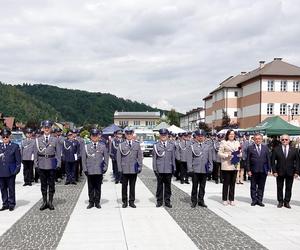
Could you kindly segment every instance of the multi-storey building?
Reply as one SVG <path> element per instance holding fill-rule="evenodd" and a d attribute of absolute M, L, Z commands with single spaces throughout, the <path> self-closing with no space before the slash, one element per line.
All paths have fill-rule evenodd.
<path fill-rule="evenodd" d="M 270 116 L 279 115 L 286 121 L 296 120 L 300 121 L 300 112 L 299 108 L 300 100 L 300 67 L 285 62 L 280 58 L 274 58 L 274 60 L 266 64 L 264 61 L 260 61 L 259 67 L 249 72 L 243 72 L 236 76 L 232 76 L 222 82 L 219 86 L 203 99 L 205 104 L 205 122 L 211 127 L 220 126 L 225 111 L 233 123 L 238 123 L 242 129 L 253 126 Z"/>
<path fill-rule="evenodd" d="M 121 127 L 127 127 L 125 126 L 134 127 L 141 127 L 154 128 L 158 123 L 160 119 L 160 112 L 120 112 L 116 111 L 114 114 L 114 124 Z"/>
<path fill-rule="evenodd" d="M 205 112 L 203 107 L 199 107 L 188 112 L 184 115 L 180 117 L 180 127 L 185 130 L 188 131 L 192 131 L 198 128 L 198 124 L 205 121 Z"/>

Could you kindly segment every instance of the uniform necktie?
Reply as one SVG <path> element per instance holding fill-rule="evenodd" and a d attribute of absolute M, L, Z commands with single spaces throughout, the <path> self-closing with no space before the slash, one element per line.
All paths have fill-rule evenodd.
<path fill-rule="evenodd" d="M 284 153 L 286 159 L 287 157 L 287 146 L 285 144 L 284 149 Z"/>
<path fill-rule="evenodd" d="M 166 148 L 166 143 L 164 141 L 163 144 L 164 148 Z"/>
<path fill-rule="evenodd" d="M 48 145 L 49 139 L 48 141 L 48 137 L 47 135 L 45 140 Z"/>
<path fill-rule="evenodd" d="M 129 141 L 129 147 L 133 146 L 131 145 L 131 141 Z"/>
<path fill-rule="evenodd" d="M 97 144 L 95 142 L 94 145 L 94 149 L 96 149 Z"/>

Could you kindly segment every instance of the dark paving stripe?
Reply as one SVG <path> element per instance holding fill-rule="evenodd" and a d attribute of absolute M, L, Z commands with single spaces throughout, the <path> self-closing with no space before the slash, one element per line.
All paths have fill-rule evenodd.
<path fill-rule="evenodd" d="M 50 211 L 49 209 L 42 211 L 39 210 L 42 200 L 38 202 L 5 233 L 0 238 L 0 249 L 55 249 L 58 245 L 67 224 L 83 188 L 85 181 L 83 178 L 77 185 L 70 185 L 66 186 L 62 184 L 57 184 L 53 203 L 55 207 L 55 211 Z"/>
<path fill-rule="evenodd" d="M 210 210 L 205 208 L 198 207 L 194 209 L 190 207 L 190 196 L 183 191 L 172 184 L 172 201 L 173 209 L 166 209 L 168 212 L 183 230 L 191 239 L 199 249 L 254 249 L 267 249 L 238 229 Z M 138 176 L 153 194 L 155 197 L 156 189 L 156 178 L 152 171 L 148 168 L 144 167 L 142 172 Z"/>

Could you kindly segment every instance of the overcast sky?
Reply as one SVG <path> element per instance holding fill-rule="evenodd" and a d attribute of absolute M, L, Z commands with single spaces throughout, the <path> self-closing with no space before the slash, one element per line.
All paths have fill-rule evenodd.
<path fill-rule="evenodd" d="M 300 66 L 299 48 L 300 28 L 300 5 L 298 0 L 177 0 L 28 0 L 0 0 L 0 81 L 13 84 L 26 82 L 31 83 L 45 83 L 62 87 L 99 92 L 108 92 L 121 97 L 144 102 L 148 104 L 167 109 L 174 108 L 179 111 L 184 112 L 203 105 L 202 99 L 223 80 L 229 76 L 257 68 L 259 60 L 271 61 L 275 57 L 283 57 L 283 60 Z"/>

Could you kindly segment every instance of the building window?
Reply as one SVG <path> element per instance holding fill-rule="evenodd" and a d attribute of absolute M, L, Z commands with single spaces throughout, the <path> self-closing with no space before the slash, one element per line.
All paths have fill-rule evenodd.
<path fill-rule="evenodd" d="M 154 126 L 155 125 L 155 121 L 146 121 L 146 126 Z"/>
<path fill-rule="evenodd" d="M 293 104 L 292 113 L 292 115 L 299 115 L 299 104 Z"/>
<path fill-rule="evenodd" d="M 273 103 L 269 103 L 268 105 L 267 103 L 267 115 L 273 115 L 273 111 L 274 105 Z"/>
<path fill-rule="evenodd" d="M 238 115 L 238 111 L 234 111 L 234 117 L 237 117 Z"/>
<path fill-rule="evenodd" d="M 286 81 L 281 81 L 280 90 L 280 91 L 284 92 L 287 91 L 287 81 L 285 80 Z"/>
<path fill-rule="evenodd" d="M 299 81 L 294 81 L 293 84 L 293 92 L 299 92 Z"/>
<path fill-rule="evenodd" d="M 268 83 L 268 91 L 270 92 L 274 91 L 274 81 L 273 80 L 269 80 Z"/>
<path fill-rule="evenodd" d="M 234 91 L 234 96 L 237 97 L 238 97 L 238 91 Z"/>
<path fill-rule="evenodd" d="M 287 113 L 287 104 L 280 104 L 280 115 L 286 115 Z"/>
<path fill-rule="evenodd" d="M 134 125 L 140 125 L 140 121 L 136 120 L 134 121 Z"/>

